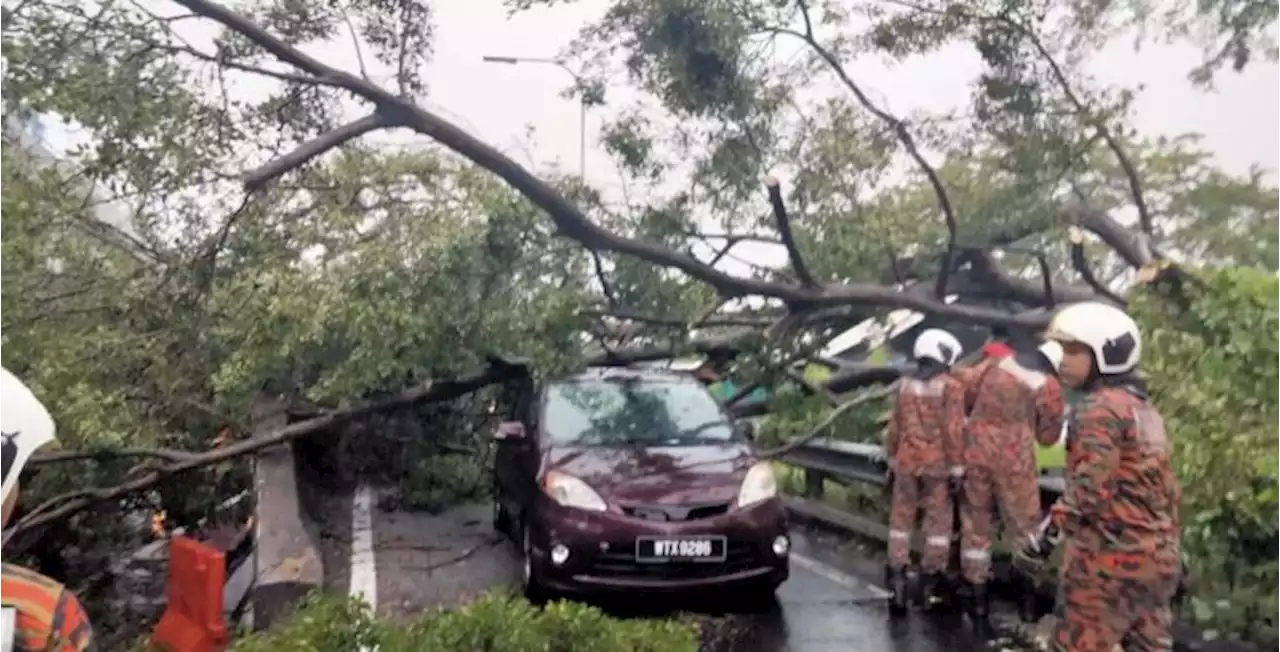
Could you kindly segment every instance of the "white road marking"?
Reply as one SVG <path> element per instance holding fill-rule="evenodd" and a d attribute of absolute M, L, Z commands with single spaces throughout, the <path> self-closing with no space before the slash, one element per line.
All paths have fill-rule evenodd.
<path fill-rule="evenodd" d="M 376 555 L 374 548 L 373 529 L 373 511 L 375 500 L 375 492 L 370 486 L 360 485 L 354 493 L 352 508 L 352 533 L 350 583 L 349 596 L 363 599 L 376 614 L 377 608 L 377 588 Z"/>
<path fill-rule="evenodd" d="M 877 598 L 882 599 L 889 598 L 892 594 L 884 588 L 862 581 L 827 564 L 803 555 L 792 553 L 790 557 L 791 562 L 846 588 L 852 589 L 864 588 Z"/>

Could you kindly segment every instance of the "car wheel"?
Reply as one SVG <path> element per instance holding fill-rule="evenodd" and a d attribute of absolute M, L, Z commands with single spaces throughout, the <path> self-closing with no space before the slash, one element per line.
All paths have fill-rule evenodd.
<path fill-rule="evenodd" d="M 748 613 L 753 614 L 770 613 L 779 605 L 776 593 L 778 584 L 766 583 L 751 587 L 741 592 L 737 598 L 742 609 Z"/>
<path fill-rule="evenodd" d="M 537 603 L 545 602 L 547 598 L 547 593 L 539 581 L 536 573 L 531 537 L 528 527 L 522 524 L 520 530 L 522 573 L 522 590 L 526 598 L 532 602 Z"/>

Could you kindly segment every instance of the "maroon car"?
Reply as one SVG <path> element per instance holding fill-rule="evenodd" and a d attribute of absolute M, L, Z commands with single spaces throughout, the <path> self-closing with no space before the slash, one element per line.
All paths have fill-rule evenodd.
<path fill-rule="evenodd" d="M 785 513 L 770 464 L 757 460 L 749 426 L 734 423 L 703 385 L 689 375 L 660 371 L 609 368 L 589 370 L 527 390 L 496 434 L 494 526 L 512 537 L 523 551 L 525 591 L 528 595 L 701 590 L 726 588 L 768 598 L 788 576 L 789 541 Z"/>

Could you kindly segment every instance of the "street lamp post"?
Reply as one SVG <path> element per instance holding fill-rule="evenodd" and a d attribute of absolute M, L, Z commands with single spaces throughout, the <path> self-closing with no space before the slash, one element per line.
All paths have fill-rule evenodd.
<path fill-rule="evenodd" d="M 497 63 L 511 65 L 523 63 L 553 65 L 568 73 L 574 80 L 578 87 L 580 99 L 580 109 L 579 130 L 580 134 L 579 161 L 580 178 L 585 179 L 586 122 L 587 100 L 585 93 L 585 83 L 581 76 L 569 67 L 562 61 L 557 59 L 524 57 L 494 56 L 484 56 L 483 61 L 490 63 Z"/>

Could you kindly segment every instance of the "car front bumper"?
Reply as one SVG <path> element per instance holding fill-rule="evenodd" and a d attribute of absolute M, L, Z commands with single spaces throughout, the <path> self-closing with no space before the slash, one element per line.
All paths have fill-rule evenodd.
<path fill-rule="evenodd" d="M 786 512 L 780 500 L 774 498 L 744 509 L 735 509 L 713 517 L 684 521 L 654 522 L 611 511 L 596 514 L 563 507 L 547 499 L 538 504 L 539 515 L 531 522 L 533 572 L 545 587 L 568 593 L 594 593 L 640 591 L 679 591 L 731 588 L 746 585 L 775 587 L 789 576 L 789 538 L 787 552 L 780 555 L 774 552 L 775 539 L 787 536 Z M 721 561 L 699 561 L 641 562 L 636 560 L 636 538 L 650 536 L 686 537 L 703 535 L 726 537 L 725 559 Z M 557 543 L 569 549 L 569 558 L 559 564 L 553 563 L 550 552 Z"/>

